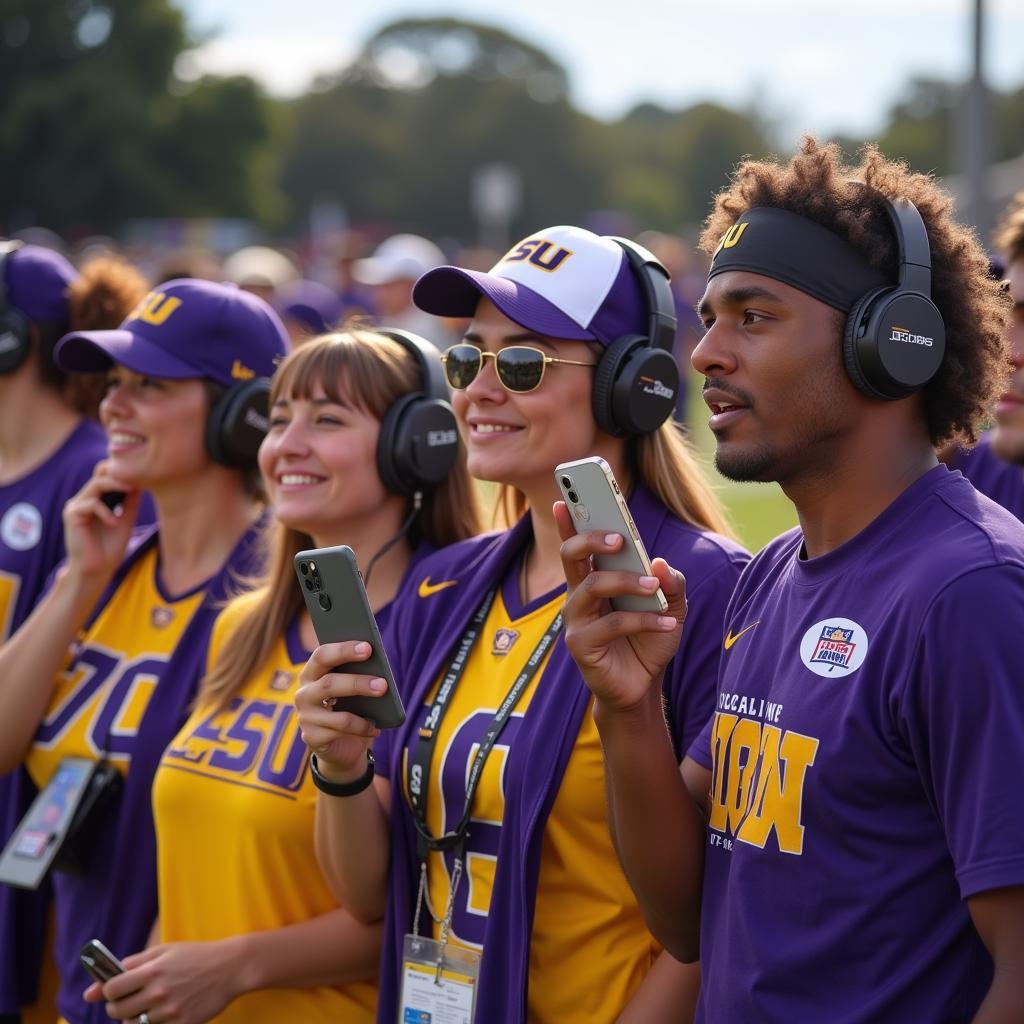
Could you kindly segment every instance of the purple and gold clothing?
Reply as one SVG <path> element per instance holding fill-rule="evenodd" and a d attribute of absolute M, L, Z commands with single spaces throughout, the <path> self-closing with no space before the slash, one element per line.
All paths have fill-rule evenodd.
<path fill-rule="evenodd" d="M 1004 460 L 992 451 L 990 435 L 985 435 L 973 449 L 957 449 L 950 463 L 951 468 L 960 470 L 975 488 L 1008 510 L 1020 520 L 1024 521 L 1024 466 Z"/>
<path fill-rule="evenodd" d="M 644 976 L 656 952 L 612 848 L 607 828 L 602 760 L 590 714 L 591 697 L 559 636 L 535 681 L 531 682 L 488 759 L 470 827 L 467 873 L 458 891 L 453 925 L 460 941 L 483 950 L 476 1014 L 477 1021 L 613 1021 Z M 555 615 L 562 595 L 549 594 L 522 608 L 518 598 L 517 573 L 531 534 L 528 516 L 508 532 L 463 542 L 434 554 L 398 596 L 390 657 L 409 715 L 401 729 L 377 738 L 378 770 L 392 779 L 392 863 L 378 1021 L 392 1024 L 397 1013 L 402 936 L 411 931 L 419 869 L 412 814 L 404 797 L 404 762 L 429 706 L 427 701 L 448 666 L 452 652 L 491 587 L 500 591 L 442 725 L 445 737 L 437 743 L 428 792 L 428 814 L 457 820 L 463 808 L 469 761 L 511 682 Z M 683 648 L 667 672 L 665 685 L 678 749 L 686 749 L 711 713 L 724 608 L 747 555 L 736 544 L 674 520 L 646 489 L 639 486 L 628 503 L 646 547 L 686 573 L 692 622 L 684 633 Z M 446 892 L 438 854 L 431 854 L 432 891 Z"/>
<path fill-rule="evenodd" d="M 64 556 L 62 508 L 90 477 L 94 464 L 106 455 L 106 435 L 96 423 L 83 419 L 52 456 L 18 480 L 0 486 L 0 644 L 22 624 L 37 602 L 49 576 Z M 0 1014 L 12 1014 L 35 1000 L 47 919 L 49 891 L 45 884 L 39 891 L 31 892 L 0 886 Z M 0 779 L 0 846 L 5 844 L 33 799 L 33 788 L 20 768 Z"/>
<path fill-rule="evenodd" d="M 57 1009 L 70 1024 L 98 1024 L 107 1019 L 102 1004 L 85 1004 L 80 996 L 91 980 L 79 964 L 78 951 L 90 938 L 101 938 L 117 956 L 143 948 L 157 913 L 155 849 L 150 801 L 151 781 L 162 752 L 184 720 L 202 670 L 212 624 L 231 583 L 257 569 L 253 530 L 246 534 L 218 575 L 186 595 L 166 595 L 160 584 L 155 529 L 137 536 L 131 551 L 72 648 L 26 762 L 36 784 L 44 784 L 64 756 L 83 756 L 99 759 L 103 751 L 124 776 L 124 786 L 99 824 L 99 837 L 85 876 L 53 872 L 56 919 L 55 957 L 61 977 Z"/>
<path fill-rule="evenodd" d="M 949 1024 L 971 1021 L 990 984 L 993 963 L 972 924 L 965 901 L 986 890 L 1024 884 L 1024 820 L 1020 813 L 1020 781 L 1024 774 L 1024 709 L 1019 642 L 1024 626 L 1024 526 L 942 465 L 920 478 L 858 535 L 825 556 L 804 560 L 798 529 L 766 546 L 744 573 L 728 610 L 716 713 L 690 753 L 713 772 L 705 865 L 701 957 L 703 980 L 699 1019 L 710 1022 L 881 1024 L 909 1021 Z"/>
<path fill-rule="evenodd" d="M 301 645 L 297 619 L 275 646 L 270 658 L 222 710 L 198 706 L 166 751 L 154 781 L 153 803 L 157 832 L 161 942 L 216 941 L 240 934 L 277 929 L 307 921 L 338 908 L 317 864 L 313 840 L 316 791 L 308 771 L 308 751 L 299 733 L 294 703 L 297 680 L 310 652 Z M 374 1018 L 377 986 L 365 982 L 344 987 L 274 988 L 242 995 L 215 1018 L 217 1024 L 274 1024 L 296 1020 L 312 1024 L 369 1024 Z M 229 634 L 251 610 L 254 594 L 237 598 L 218 618 L 211 642 L 209 665 L 215 664 Z"/>

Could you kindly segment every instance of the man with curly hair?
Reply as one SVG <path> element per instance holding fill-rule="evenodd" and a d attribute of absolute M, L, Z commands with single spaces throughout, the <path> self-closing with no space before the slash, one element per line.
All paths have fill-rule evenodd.
<path fill-rule="evenodd" d="M 608 774 L 610 817 L 621 857 L 655 936 L 681 961 L 701 960 L 703 983 L 698 1020 L 720 1024 L 1007 1022 L 1024 1020 L 1024 816 L 1019 811 L 1024 762 L 1024 688 L 1020 684 L 1020 638 L 1024 631 L 1024 525 L 936 460 L 935 447 L 952 438 L 973 440 L 992 399 L 1005 391 L 1007 298 L 987 273 L 987 261 L 972 234 L 952 221 L 950 201 L 931 180 L 867 148 L 859 168 L 844 167 L 839 149 L 808 139 L 788 164 L 745 161 L 716 201 L 701 241 L 713 259 L 700 309 L 706 332 L 692 358 L 705 383 L 719 471 L 736 480 L 777 481 L 795 505 L 801 525 L 769 544 L 744 570 L 726 613 L 715 715 L 678 770 L 665 726 L 658 679 L 675 652 L 687 607 L 682 577 L 656 558 L 651 580 L 592 571 L 592 557 L 617 547 L 600 534 L 576 535 L 559 507 L 568 590 L 566 641 L 593 692 Z M 666 617 L 610 611 L 607 598 L 660 585 L 670 604 Z"/>
<path fill-rule="evenodd" d="M 1008 330 L 1009 356 L 1013 371 L 1009 385 L 994 407 L 995 429 L 984 437 L 973 449 L 955 449 L 950 458 L 950 465 L 960 470 L 979 489 L 1024 521 L 1024 192 L 1019 192 L 996 231 L 995 244 L 1007 263 L 1004 283 L 1014 303 Z"/>

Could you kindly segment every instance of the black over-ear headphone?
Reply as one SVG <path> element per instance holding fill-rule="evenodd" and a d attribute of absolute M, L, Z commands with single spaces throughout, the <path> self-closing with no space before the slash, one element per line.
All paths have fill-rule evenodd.
<path fill-rule="evenodd" d="M 624 250 L 627 259 L 642 288 L 649 313 L 647 335 L 628 335 L 615 339 L 602 353 L 595 373 L 592 402 L 593 414 L 601 429 L 614 436 L 635 436 L 653 432 L 670 416 L 674 408 L 680 380 L 679 369 L 672 352 L 677 323 L 668 270 L 651 252 L 629 239 L 614 237 L 614 241 Z"/>
<path fill-rule="evenodd" d="M 435 487 L 449 475 L 458 458 L 459 440 L 456 417 L 448 399 L 449 393 L 438 350 L 424 339 L 408 331 L 386 328 L 373 328 L 376 332 L 395 341 L 413 356 L 420 369 L 424 386 L 422 391 L 403 395 L 390 406 L 382 420 L 377 449 L 377 466 L 380 477 L 388 491 L 409 497 Z"/>
<path fill-rule="evenodd" d="M 885 200 L 885 207 L 897 241 L 899 265 L 898 285 L 872 289 L 856 303 L 847 317 L 843 341 L 844 362 L 851 381 L 864 395 L 881 400 L 902 399 L 923 387 L 935 376 L 942 362 L 945 346 L 945 329 L 942 314 L 931 299 L 931 257 L 926 227 L 917 208 L 907 199 Z"/>
<path fill-rule="evenodd" d="M 207 450 L 212 459 L 222 465 L 235 468 L 248 468 L 256 466 L 259 447 L 269 428 L 269 411 L 270 379 L 265 377 L 255 377 L 231 386 L 215 401 L 207 417 L 205 437 Z"/>
<path fill-rule="evenodd" d="M 7 298 L 6 276 L 8 268 L 7 262 L 12 253 L 21 248 L 22 243 L 18 241 L 0 242 L 0 375 L 15 372 L 24 362 L 30 352 L 31 323 L 28 317 L 21 311 L 8 305 Z"/>

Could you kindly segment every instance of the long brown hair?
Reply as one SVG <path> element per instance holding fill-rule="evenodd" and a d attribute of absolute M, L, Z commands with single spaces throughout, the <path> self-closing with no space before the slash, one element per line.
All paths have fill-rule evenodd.
<path fill-rule="evenodd" d="M 271 404 L 283 396 L 309 400 L 319 385 L 332 401 L 344 401 L 381 420 L 395 400 L 424 388 L 420 369 L 410 354 L 397 342 L 369 330 L 351 329 L 315 338 L 293 351 L 279 366 L 272 381 Z M 298 551 L 315 546 L 312 536 L 275 521 L 268 528 L 265 540 L 269 551 L 265 576 L 251 582 L 258 590 L 250 599 L 246 615 L 228 638 L 212 670 L 202 683 L 197 703 L 223 707 L 269 657 L 273 648 L 304 605 L 294 577 L 293 558 Z M 461 453 L 448 479 L 424 497 L 422 509 L 408 536 L 413 544 L 426 540 L 438 548 L 475 535 L 481 528 L 477 496 Z"/>
<path fill-rule="evenodd" d="M 685 523 L 735 539 L 735 535 L 720 501 L 705 477 L 692 447 L 679 425 L 670 420 L 653 432 L 630 440 L 627 446 L 627 461 L 634 475 L 648 487 L 660 503 L 676 518 Z M 510 485 L 501 485 L 498 489 L 495 510 L 495 521 L 509 527 L 529 509 L 525 494 Z"/>

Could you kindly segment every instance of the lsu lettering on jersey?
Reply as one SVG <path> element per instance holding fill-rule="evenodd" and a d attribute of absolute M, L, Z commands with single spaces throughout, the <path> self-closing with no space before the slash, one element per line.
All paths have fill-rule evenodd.
<path fill-rule="evenodd" d="M 792 531 L 765 547 L 741 579 L 728 614 L 716 713 L 690 754 L 712 771 L 702 914 L 701 1021 L 760 1021 L 766 1024 L 892 1024 L 919 1021 L 965 1024 L 973 1018 L 990 984 L 993 966 L 967 911 L 966 899 L 985 890 L 1024 884 L 1024 818 L 1019 812 L 1024 763 L 1024 708 L 1019 641 L 1024 628 L 1024 525 L 941 465 L 919 479 L 857 536 L 822 557 L 803 559 L 800 531 Z"/>
<path fill-rule="evenodd" d="M 222 711 L 198 706 L 166 751 L 154 780 L 153 803 L 157 831 L 161 942 L 215 941 L 239 934 L 280 928 L 306 921 L 338 908 L 317 865 L 313 841 L 316 792 L 308 770 L 308 752 L 299 732 L 293 698 L 299 674 L 310 653 L 301 646 L 296 622 L 277 643 L 268 661 Z M 289 1022 L 369 1024 L 373 1019 L 377 988 L 368 982 L 339 987 L 266 989 L 239 997 L 216 1018 L 217 1024 L 281 1024 Z M 213 666 L 225 641 L 250 608 L 254 597 L 247 595 L 233 601 L 217 618 L 208 663 Z"/>
<path fill-rule="evenodd" d="M 100 615 L 73 647 L 69 664 L 59 676 L 52 698 L 26 762 L 36 785 L 44 786 L 63 757 L 99 758 L 103 752 L 124 775 L 128 772 L 142 717 L 169 659 L 205 594 L 204 585 L 174 600 L 163 592 L 157 578 L 157 551 L 155 547 L 139 560 Z"/>
<path fill-rule="evenodd" d="M 538 1024 L 590 1024 L 613 1020 L 646 975 L 657 952 L 613 849 L 608 827 L 602 754 L 596 727 L 589 713 L 584 719 L 547 823 L 542 848 L 529 965 L 529 1020 Z M 516 572 L 511 572 L 496 598 L 439 727 L 429 782 L 427 812 L 432 835 L 441 835 L 455 827 L 464 810 L 466 779 L 483 735 L 520 671 L 564 603 L 564 587 L 521 608 Z M 487 759 L 474 800 L 464 873 L 455 901 L 450 941 L 479 951 L 483 948 L 508 784 L 507 761 L 538 688 L 560 685 L 547 670 L 550 650 L 523 694 Z M 430 900 L 435 912 L 447 906 L 455 852 L 429 854 L 428 869 Z M 440 685 L 440 678 L 419 712 L 421 722 Z"/>

